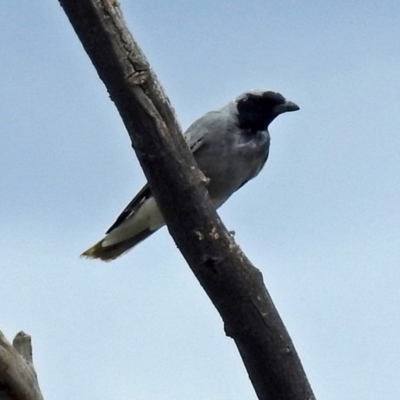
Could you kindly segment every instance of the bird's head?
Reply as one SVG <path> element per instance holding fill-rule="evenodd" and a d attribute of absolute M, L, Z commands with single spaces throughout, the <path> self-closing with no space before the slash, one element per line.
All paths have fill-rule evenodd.
<path fill-rule="evenodd" d="M 280 114 L 287 112 L 299 110 L 299 106 L 292 102 L 287 100 L 279 93 L 271 91 L 251 91 L 243 94 L 236 99 L 237 111 L 238 112 L 239 126 L 246 129 L 254 129 L 258 130 L 268 128 L 268 125 Z"/>

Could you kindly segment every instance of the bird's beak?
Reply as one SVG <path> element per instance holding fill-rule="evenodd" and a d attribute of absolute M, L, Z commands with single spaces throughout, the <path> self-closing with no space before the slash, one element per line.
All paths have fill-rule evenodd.
<path fill-rule="evenodd" d="M 293 102 L 289 101 L 285 101 L 285 103 L 279 105 L 274 107 L 274 110 L 275 112 L 280 114 L 280 113 L 296 111 L 300 109 L 300 107 L 296 104 Z"/>

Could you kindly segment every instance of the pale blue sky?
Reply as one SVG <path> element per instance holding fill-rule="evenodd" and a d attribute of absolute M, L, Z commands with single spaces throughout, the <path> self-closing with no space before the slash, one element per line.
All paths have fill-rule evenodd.
<path fill-rule="evenodd" d="M 392 399 L 399 398 L 400 364 L 400 178 L 399 104 L 400 100 L 400 5 L 393 1 L 229 1 L 210 2 L 124 0 L 120 3 L 132 32 L 144 50 L 168 94 L 184 128 L 205 112 L 220 106 L 247 89 L 273 88 L 300 105 L 301 111 L 281 117 L 271 125 L 271 153 L 265 170 L 227 203 L 219 213 L 247 255 L 264 274 L 265 281 L 296 346 L 317 397 L 325 400 Z M 35 362 L 45 399 L 225 400 L 256 399 L 233 342 L 224 336 L 221 320 L 177 250 L 165 228 L 118 261 L 108 264 L 80 259 L 78 255 L 101 236 L 145 181 L 120 118 L 56 0 L 39 2 L 9 1 L 0 6 L 1 145 L 0 152 L 0 211 L 1 229 L 0 329 L 10 338 L 21 329 L 33 336 Z"/>

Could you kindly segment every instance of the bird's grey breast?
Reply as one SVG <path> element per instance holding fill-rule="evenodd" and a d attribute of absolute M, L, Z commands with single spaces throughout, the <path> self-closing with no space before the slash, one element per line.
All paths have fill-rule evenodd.
<path fill-rule="evenodd" d="M 208 187 L 211 199 L 217 207 L 223 204 L 234 192 L 259 173 L 266 161 L 268 156 L 270 139 L 268 131 L 245 132 L 236 126 L 232 129 L 228 129 L 224 132 L 219 132 L 217 143 L 206 143 L 195 156 L 200 168 L 210 180 Z"/>

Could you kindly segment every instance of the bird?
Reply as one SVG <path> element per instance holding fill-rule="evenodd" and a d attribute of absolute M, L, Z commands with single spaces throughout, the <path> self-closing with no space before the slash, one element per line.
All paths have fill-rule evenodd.
<path fill-rule="evenodd" d="M 288 100 L 280 93 L 270 90 L 252 90 L 242 94 L 219 110 L 209 112 L 192 123 L 184 134 L 185 139 L 200 169 L 208 180 L 207 188 L 211 202 L 216 209 L 220 207 L 235 192 L 256 176 L 263 168 L 269 156 L 270 141 L 269 126 L 274 119 L 281 114 L 299 110 L 299 106 L 293 102 Z M 122 255 L 147 238 L 163 226 L 165 221 L 148 184 L 146 184 L 126 207 L 106 233 L 104 238 L 84 252 L 81 256 L 106 261 L 111 261 Z"/>

